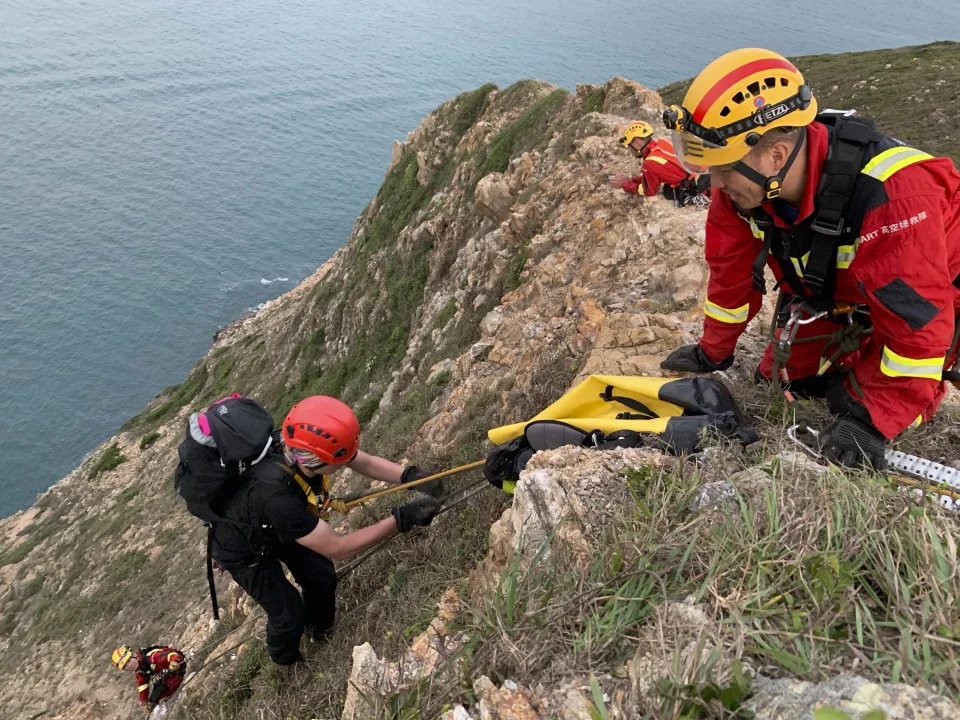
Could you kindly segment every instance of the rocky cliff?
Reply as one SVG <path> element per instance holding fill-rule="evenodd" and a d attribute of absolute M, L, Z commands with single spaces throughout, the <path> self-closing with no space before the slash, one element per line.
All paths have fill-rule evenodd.
<path fill-rule="evenodd" d="M 697 335 L 704 284 L 703 212 L 628 196 L 605 186 L 606 175 L 635 169 L 615 138 L 630 118 L 657 119 L 661 96 L 631 81 L 618 78 L 571 93 L 534 81 L 466 93 L 436 109 L 395 151 L 381 190 L 360 218 L 344 248 L 299 287 L 221 331 L 207 356 L 31 508 L 0 523 L 0 717 L 121 718 L 134 712 L 132 680 L 109 667 L 109 651 L 118 643 L 172 642 L 189 652 L 196 672 L 172 712 L 188 718 L 427 717 L 749 717 L 798 717 L 819 702 L 855 713 L 910 704 L 948 718 L 960 686 L 955 655 L 960 629 L 956 518 L 880 484 L 811 467 L 779 446 L 782 403 L 745 382 L 764 337 L 760 322 L 744 339 L 739 363 L 725 375 L 763 430 L 767 446 L 746 453 L 719 446 L 700 469 L 640 450 L 593 455 L 563 450 L 535 458 L 512 501 L 490 487 L 437 520 L 429 531 L 401 538 L 362 564 L 344 566 L 338 634 L 329 644 L 305 648 L 311 668 L 292 685 L 265 658 L 259 612 L 220 580 L 224 622 L 211 623 L 203 573 L 204 530 L 179 505 L 170 481 L 186 414 L 231 390 L 251 394 L 279 414 L 309 393 L 338 395 L 357 408 L 368 451 L 439 468 L 484 457 L 486 429 L 531 416 L 589 373 L 658 374 L 661 356 Z M 956 460 L 958 411 L 947 406 L 928 435 L 906 438 L 943 462 Z M 347 517 L 344 527 L 362 524 L 386 512 L 387 502 Z"/>

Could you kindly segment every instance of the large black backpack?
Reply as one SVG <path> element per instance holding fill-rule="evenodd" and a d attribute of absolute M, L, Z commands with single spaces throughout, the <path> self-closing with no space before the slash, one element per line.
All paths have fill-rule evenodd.
<path fill-rule="evenodd" d="M 223 502 L 235 491 L 240 474 L 267 456 L 276 440 L 274 436 L 274 422 L 271 414 L 250 397 L 231 396 L 212 405 L 202 413 L 197 426 L 191 428 L 189 421 L 185 438 L 178 447 L 179 463 L 174 481 L 177 493 L 184 499 L 190 513 L 207 523 L 219 520 Z"/>
<path fill-rule="evenodd" d="M 207 575 L 213 609 L 214 618 L 219 619 L 211 553 L 213 538 L 213 524 L 218 523 L 240 524 L 222 516 L 223 503 L 238 489 L 241 477 L 270 455 L 279 439 L 274 433 L 274 421 L 269 412 L 251 398 L 233 395 L 213 404 L 192 421 L 188 421 L 185 438 L 178 447 L 179 463 L 175 474 L 174 483 L 176 491 L 185 501 L 189 512 L 204 522 L 208 529 L 207 548 Z"/>

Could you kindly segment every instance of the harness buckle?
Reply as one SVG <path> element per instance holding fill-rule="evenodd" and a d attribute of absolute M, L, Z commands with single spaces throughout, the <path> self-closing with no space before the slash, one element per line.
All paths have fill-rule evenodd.
<path fill-rule="evenodd" d="M 818 217 L 813 220 L 810 227 L 812 231 L 829 236 L 838 236 L 842 233 L 844 226 L 844 219 L 840 218 L 836 223 L 829 223 Z"/>

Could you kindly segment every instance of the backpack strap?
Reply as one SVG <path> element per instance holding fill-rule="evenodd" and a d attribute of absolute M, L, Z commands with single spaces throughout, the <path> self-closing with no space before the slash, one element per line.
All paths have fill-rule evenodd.
<path fill-rule="evenodd" d="M 817 116 L 817 120 L 831 129 L 827 155 L 823 164 L 820 181 L 815 196 L 815 210 L 810 229 L 812 236 L 809 258 L 804 267 L 803 284 L 816 299 L 831 292 L 836 266 L 839 237 L 843 233 L 854 187 L 864 163 L 864 157 L 869 143 L 878 137 L 874 121 L 867 118 L 852 117 L 837 113 L 825 113 Z"/>
<path fill-rule="evenodd" d="M 635 399 L 623 396 L 618 396 L 613 394 L 614 386 L 608 385 L 603 392 L 599 394 L 599 397 L 606 402 L 617 402 L 635 411 L 634 413 L 621 413 L 616 416 L 617 419 L 640 420 L 654 419 L 660 417 L 643 403 Z"/>

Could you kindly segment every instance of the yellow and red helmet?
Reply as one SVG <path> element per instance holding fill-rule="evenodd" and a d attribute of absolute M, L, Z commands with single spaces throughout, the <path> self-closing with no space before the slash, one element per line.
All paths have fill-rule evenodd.
<path fill-rule="evenodd" d="M 638 138 L 643 139 L 650 139 L 653 135 L 653 129 L 651 125 L 643 121 L 635 121 L 626 128 L 623 135 L 618 142 L 624 145 L 629 145 L 633 140 Z"/>
<path fill-rule="evenodd" d="M 729 52 L 710 63 L 695 79 L 687 91 L 681 106 L 673 105 L 664 112 L 664 123 L 673 133 L 676 153 L 691 172 L 705 172 L 707 167 L 731 164 L 741 160 L 759 140 L 763 134 L 776 127 L 797 127 L 809 125 L 817 115 L 817 103 L 799 70 L 787 59 L 772 51 L 756 48 L 746 48 Z"/>
<path fill-rule="evenodd" d="M 120 646 L 113 651 L 112 656 L 112 662 L 119 670 L 123 670 L 133 657 L 134 653 L 132 648 L 128 646 Z"/>

